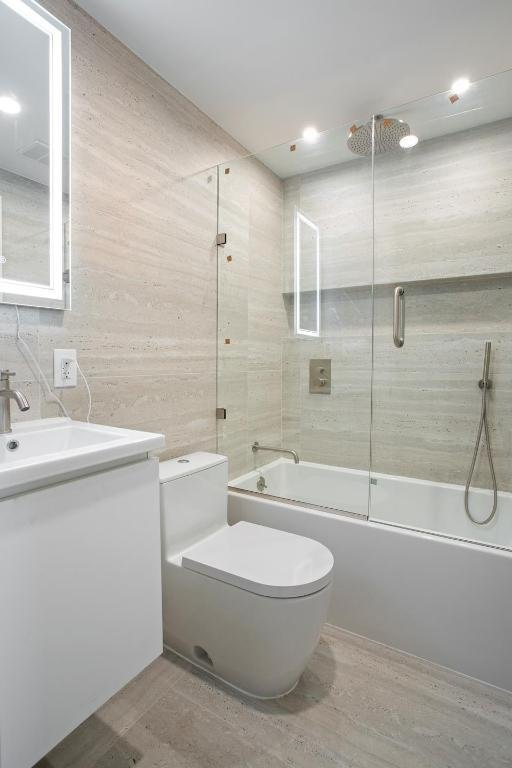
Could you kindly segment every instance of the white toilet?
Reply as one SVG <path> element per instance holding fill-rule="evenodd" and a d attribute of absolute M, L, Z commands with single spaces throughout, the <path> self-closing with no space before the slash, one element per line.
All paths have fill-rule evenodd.
<path fill-rule="evenodd" d="M 321 628 L 326 618 L 331 588 L 333 556 L 325 546 L 311 539 L 245 522 L 231 526 L 227 524 L 228 461 L 224 456 L 201 452 L 160 463 L 160 485 L 163 561 L 163 603 L 164 645 L 246 694 L 260 698 L 275 698 L 290 692 L 296 685 L 318 641 Z"/>

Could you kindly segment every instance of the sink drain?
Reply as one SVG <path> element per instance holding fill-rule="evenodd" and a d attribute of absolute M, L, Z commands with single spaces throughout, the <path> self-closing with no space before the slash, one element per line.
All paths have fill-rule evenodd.
<path fill-rule="evenodd" d="M 19 441 L 13 439 L 8 441 L 6 446 L 9 451 L 15 451 L 19 446 Z"/>

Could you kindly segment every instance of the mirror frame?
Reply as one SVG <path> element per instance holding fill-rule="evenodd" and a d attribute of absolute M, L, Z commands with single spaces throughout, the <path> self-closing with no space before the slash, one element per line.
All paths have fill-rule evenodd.
<path fill-rule="evenodd" d="M 70 30 L 34 0 L 0 0 L 7 7 L 48 36 L 49 42 L 49 115 L 50 135 L 49 148 L 49 284 L 37 283 L 0 277 L 0 302 L 26 304 L 33 306 L 70 309 L 70 292 L 68 288 L 70 281 L 70 263 L 64 266 L 64 249 L 65 245 L 63 207 L 64 174 L 63 151 L 64 124 L 68 124 L 68 140 L 71 145 L 70 118 Z M 69 94 L 68 109 L 64 110 L 64 93 Z M 66 175 L 70 189 L 70 161 Z M 69 277 L 66 281 L 65 269 Z"/>
<path fill-rule="evenodd" d="M 295 208 L 294 217 L 294 287 L 295 309 L 295 334 L 304 336 L 315 337 L 320 337 L 320 241 L 319 228 L 297 208 Z M 301 321 L 300 317 L 301 309 L 301 271 L 300 266 L 301 256 L 300 252 L 301 244 L 300 229 L 301 223 L 311 228 L 315 232 L 316 248 L 316 284 L 315 288 L 316 296 L 316 326 L 314 330 L 301 328 Z"/>

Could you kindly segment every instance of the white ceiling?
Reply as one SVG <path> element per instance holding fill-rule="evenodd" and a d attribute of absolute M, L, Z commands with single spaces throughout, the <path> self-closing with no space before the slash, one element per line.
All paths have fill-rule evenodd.
<path fill-rule="evenodd" d="M 252 152 L 298 136 L 306 124 L 314 124 L 320 131 L 448 88 L 455 76 L 466 76 L 474 79 L 512 67 L 510 36 L 512 25 L 512 0 L 333 0 L 109 0 L 77 0 L 82 7 Z"/>
<path fill-rule="evenodd" d="M 512 69 L 500 74 L 472 83 L 469 89 L 456 101 L 452 102 L 453 91 L 445 92 L 393 108 L 387 115 L 402 120 L 418 138 L 420 148 L 430 139 L 469 130 L 512 117 Z M 259 152 L 255 156 L 282 178 L 288 177 L 359 159 L 371 160 L 371 152 L 365 158 L 352 154 L 347 145 L 350 126 L 346 125 L 321 133 L 313 144 L 300 139 L 291 144 L 287 143 Z M 416 153 L 417 149 L 403 149 L 397 145 L 392 151 L 400 153 Z"/>

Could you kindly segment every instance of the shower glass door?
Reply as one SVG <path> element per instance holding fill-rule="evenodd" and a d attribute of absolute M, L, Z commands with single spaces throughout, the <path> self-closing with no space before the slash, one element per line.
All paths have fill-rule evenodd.
<path fill-rule="evenodd" d="M 417 136 L 389 148 L 375 140 L 374 175 L 374 223 L 375 271 L 371 491 L 370 517 L 374 520 L 504 547 L 512 546 L 512 365 L 512 74 L 504 74 L 389 111 L 382 119 L 399 120 L 402 133 Z M 485 343 L 491 342 L 489 374 L 483 377 Z M 482 416 L 480 440 L 471 477 L 470 473 Z M 376 122 L 374 139 L 384 126 Z"/>
<path fill-rule="evenodd" d="M 255 155 L 225 164 L 218 169 L 218 230 L 227 240 L 218 246 L 218 416 L 218 450 L 229 457 L 231 486 L 247 493 L 268 495 L 338 512 L 368 516 L 372 329 L 372 228 L 371 143 L 367 155 L 357 156 L 347 147 L 348 127 L 319 135 L 312 144 L 300 139 Z"/>

